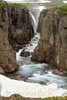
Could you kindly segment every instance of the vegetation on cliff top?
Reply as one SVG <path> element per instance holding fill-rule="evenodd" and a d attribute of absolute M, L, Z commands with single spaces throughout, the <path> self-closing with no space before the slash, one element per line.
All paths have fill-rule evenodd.
<path fill-rule="evenodd" d="M 66 4 L 62 6 L 58 6 L 54 7 L 55 9 L 60 10 L 59 14 L 62 16 L 63 15 L 67 15 L 67 4 Z M 42 13 L 45 14 L 47 14 L 45 13 L 49 10 L 47 9 L 45 10 L 43 10 Z"/>
<path fill-rule="evenodd" d="M 4 8 L 4 6 L 1 0 L 0 3 L 0 10 L 1 12 Z"/>
<path fill-rule="evenodd" d="M 8 5 L 12 6 L 16 6 L 24 8 L 27 8 L 27 6 L 23 4 L 13 3 L 9 3 Z"/>
<path fill-rule="evenodd" d="M 17 95 L 15 95 L 17 96 L 13 95 L 9 97 L 4 97 L 0 96 L 0 99 L 3 100 L 3 99 L 6 100 L 67 100 L 67 96 L 65 97 L 55 97 L 43 98 L 44 99 L 38 98 L 40 99 L 36 98 L 25 98 L 21 96 Z"/>
<path fill-rule="evenodd" d="M 60 15 L 67 15 L 67 4 L 65 4 L 65 5 L 57 7 L 54 8 L 61 10 L 60 11 Z"/>
<path fill-rule="evenodd" d="M 40 99 L 42 98 L 37 99 L 39 98 L 35 99 L 29 98 L 25 98 L 21 96 L 18 96 L 18 98 L 24 98 L 24 100 L 67 100 L 67 96 L 63 97 L 51 97 Z"/>

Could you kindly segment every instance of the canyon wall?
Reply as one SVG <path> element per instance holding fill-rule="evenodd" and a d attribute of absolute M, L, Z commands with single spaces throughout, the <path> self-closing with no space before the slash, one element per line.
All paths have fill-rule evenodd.
<path fill-rule="evenodd" d="M 40 32 L 41 38 L 39 42 L 38 46 L 35 50 L 33 54 L 31 59 L 33 60 L 31 61 L 39 62 L 43 62 L 56 67 L 57 68 L 61 70 L 63 70 L 67 71 L 67 16 L 66 12 L 64 15 L 59 9 L 52 8 L 50 9 L 43 10 L 41 14 L 39 19 L 38 32 Z"/>
<path fill-rule="evenodd" d="M 29 11 L 26 7 L 25 9 L 23 5 L 23 7 L 20 7 L 20 5 L 16 5 L 10 4 L 9 5 L 5 2 L 1 0 L 0 1 L 0 73 L 9 72 L 13 72 L 17 70 L 18 70 L 19 67 L 18 66 L 16 62 L 16 52 L 13 50 L 17 50 L 23 46 L 21 45 L 23 45 L 29 42 L 34 34 L 34 30 L 33 29 L 31 15 L 30 17 Z"/>
<path fill-rule="evenodd" d="M 5 72 L 3 71 L 8 72 L 12 72 L 18 70 L 18 66 L 16 62 L 16 56 L 15 52 L 14 52 L 9 44 L 8 39 L 8 14 L 7 7 L 8 7 L 6 3 L 2 1 L 3 2 L 0 1 L 1 4 L 0 9 L 0 68 L 1 72 Z"/>
<path fill-rule="evenodd" d="M 8 40 L 9 38 L 9 43 L 12 45 L 13 49 L 17 51 L 18 49 L 23 47 L 24 44 L 28 44 L 31 39 L 34 35 L 34 30 L 32 24 L 32 19 L 28 9 L 22 5 L 22 6 L 21 8 L 19 3 L 18 5 L 20 6 L 11 5 L 8 7 L 8 11 L 9 21 L 8 32 L 9 30 Z"/>

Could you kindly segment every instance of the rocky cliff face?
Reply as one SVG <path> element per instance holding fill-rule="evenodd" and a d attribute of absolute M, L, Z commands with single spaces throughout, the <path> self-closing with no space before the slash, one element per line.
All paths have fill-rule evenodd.
<path fill-rule="evenodd" d="M 34 32 L 32 24 L 32 19 L 30 13 L 29 15 L 29 10 L 26 8 L 20 7 L 20 5 L 18 6 L 12 5 L 8 7 L 8 10 L 9 14 L 8 12 L 9 18 L 9 29 L 8 27 L 9 36 L 8 34 L 9 43 L 12 45 L 13 49 L 18 50 L 20 47 L 21 49 L 23 45 L 29 43 L 29 42 L 33 36 L 34 34 Z"/>
<path fill-rule="evenodd" d="M 20 48 L 25 44 L 29 42 L 34 34 L 34 32 L 32 24 L 32 19 L 29 13 L 29 10 L 27 8 L 21 7 L 21 6 L 17 4 L 18 5 L 11 4 L 13 5 L 9 5 L 5 2 L 4 2 L 1 0 L 0 3 L 0 73 L 3 73 L 4 71 L 7 72 L 12 72 L 16 70 L 18 70 L 18 65 L 16 63 L 16 53 L 12 50 L 12 46 L 14 50 L 18 50 Z"/>
<path fill-rule="evenodd" d="M 65 14 L 66 15 L 61 15 L 61 14 L 60 10 L 55 9 L 52 9 L 48 10 L 43 10 L 43 11 L 40 16 L 39 27 L 38 25 L 38 30 L 41 34 L 41 39 L 40 39 L 38 47 L 35 49 L 34 54 L 33 54 L 31 59 L 34 61 L 43 62 L 44 62 L 50 65 L 57 67 L 59 69 L 61 69 L 67 71 L 67 15 Z"/>
<path fill-rule="evenodd" d="M 1 73 L 5 71 L 6 72 L 12 72 L 18 70 L 18 65 L 16 63 L 16 55 L 14 51 L 13 53 L 13 51 L 9 44 L 8 39 L 8 23 L 9 25 L 8 21 L 8 17 L 7 4 L 5 2 L 1 2 L 0 0 L 1 7 L 0 5 L 0 71 Z"/>

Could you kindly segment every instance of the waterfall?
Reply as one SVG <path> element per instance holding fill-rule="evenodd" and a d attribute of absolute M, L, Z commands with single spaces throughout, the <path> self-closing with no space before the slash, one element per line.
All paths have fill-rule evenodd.
<path fill-rule="evenodd" d="M 36 33 L 37 26 L 37 22 L 34 16 L 31 12 L 29 12 L 32 18 L 33 22 L 32 25 L 33 23 L 34 32 Z"/>
<path fill-rule="evenodd" d="M 31 11 L 29 12 L 32 18 L 33 21 L 33 28 L 34 28 L 34 32 L 37 33 L 37 26 L 38 26 L 39 16 L 40 16 L 40 13 L 42 10 L 45 9 L 45 6 L 39 6 L 39 7 L 36 7 L 37 8 L 33 7 L 34 11 L 36 12 L 36 16 L 33 15 Z M 37 11 L 37 12 L 36 12 Z"/>

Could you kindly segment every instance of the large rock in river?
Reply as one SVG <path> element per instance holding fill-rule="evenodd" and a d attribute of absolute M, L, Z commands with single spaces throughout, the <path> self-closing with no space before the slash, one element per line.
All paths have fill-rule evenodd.
<path fill-rule="evenodd" d="M 8 23 L 9 25 L 8 20 L 8 11 L 7 10 L 8 6 L 5 2 L 1 1 L 3 2 L 0 1 L 0 5 L 1 3 L 0 8 L 0 71 L 5 72 L 3 71 L 8 72 L 12 72 L 18 70 L 18 65 L 16 63 L 16 53 L 14 52 L 9 44 L 8 39 Z"/>
<path fill-rule="evenodd" d="M 43 10 L 40 16 L 40 22 L 39 20 L 38 30 L 41 34 L 41 38 L 39 42 L 38 47 L 35 49 L 34 54 L 33 54 L 31 59 L 34 61 L 44 62 L 50 65 L 57 67 L 59 69 L 67 71 L 67 16 L 65 12 L 66 11 L 60 11 L 62 10 L 52 8 L 52 9 L 47 10 Z"/>

